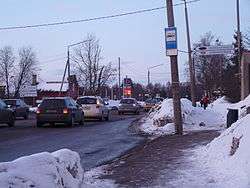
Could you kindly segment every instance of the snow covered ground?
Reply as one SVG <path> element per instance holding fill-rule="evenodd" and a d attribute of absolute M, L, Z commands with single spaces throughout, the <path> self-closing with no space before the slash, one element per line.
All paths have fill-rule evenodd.
<path fill-rule="evenodd" d="M 181 99 L 181 106 L 182 110 L 183 122 L 184 131 L 199 130 L 209 130 L 214 129 L 218 130 L 224 128 L 226 123 L 224 114 L 223 114 L 226 109 L 225 104 L 228 105 L 224 100 L 217 101 L 210 107 L 205 110 L 200 107 L 193 107 L 191 102 L 187 99 Z M 149 113 L 149 115 L 141 120 L 140 130 L 148 134 L 155 135 L 162 135 L 171 134 L 175 132 L 173 121 L 173 103 L 172 99 L 165 99 L 162 103 L 155 111 Z"/>
<path fill-rule="evenodd" d="M 206 146 L 191 151 L 187 151 L 186 163 L 190 165 L 190 168 L 179 169 L 179 173 L 181 174 L 182 178 L 171 183 L 174 187 L 178 185 L 178 187 L 212 187 L 226 188 L 230 187 L 239 188 L 250 188 L 250 152 L 249 148 L 250 144 L 250 114 L 246 114 L 242 113 L 240 119 L 236 122 L 229 128 L 224 131 L 220 136 L 216 138 L 210 143 Z M 228 107 L 238 109 L 244 109 L 250 105 L 250 95 L 246 99 L 238 103 L 229 105 L 226 102 L 224 105 L 223 98 L 219 102 L 219 106 L 221 106 L 221 113 L 223 116 L 223 109 Z"/>

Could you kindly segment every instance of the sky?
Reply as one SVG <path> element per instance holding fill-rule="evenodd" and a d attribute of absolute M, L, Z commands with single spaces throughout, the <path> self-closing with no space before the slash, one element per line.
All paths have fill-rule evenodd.
<path fill-rule="evenodd" d="M 122 77 L 126 76 L 131 77 L 134 81 L 147 84 L 147 68 L 159 64 L 164 64 L 151 70 L 151 79 L 152 83 L 160 82 L 165 83 L 170 80 L 170 68 L 169 57 L 165 56 L 164 28 L 167 27 L 166 14 L 166 10 L 162 9 L 157 11 L 111 19 L 65 25 L 29 29 L 11 30 L 0 31 L 0 47 L 7 45 L 12 46 L 17 54 L 19 48 L 23 46 L 32 46 L 36 53 L 39 61 L 39 81 L 57 81 L 61 80 L 66 60 L 66 55 L 67 45 L 81 41 L 85 38 L 88 33 L 92 33 L 98 38 L 103 49 L 103 58 L 102 63 L 112 62 L 114 67 L 118 67 L 118 57 L 121 57 L 121 69 Z M 27 25 L 82 19 L 115 14 L 144 9 L 159 7 L 165 5 L 165 0 L 78 0 L 27 0 L 23 1 L 17 0 L 10 0 L 1 2 L 0 20 L 0 27 Z M 236 0 L 202 0 L 188 5 L 190 27 L 191 43 L 197 42 L 204 33 L 210 31 L 220 38 L 226 44 L 231 44 L 233 40 L 232 36 L 236 28 Z M 184 6 L 174 6 L 175 23 L 178 31 L 178 49 L 187 51 L 186 30 L 184 12 Z M 241 28 L 242 32 L 250 31 L 250 0 L 240 0 L 241 22 Z M 185 67 L 187 59 L 187 54 L 179 53 L 178 58 L 179 72 L 180 80 L 185 82 L 187 73 Z M 173 4 L 183 2 L 180 0 L 173 0 Z M 114 84 L 118 81 L 115 79 Z"/>

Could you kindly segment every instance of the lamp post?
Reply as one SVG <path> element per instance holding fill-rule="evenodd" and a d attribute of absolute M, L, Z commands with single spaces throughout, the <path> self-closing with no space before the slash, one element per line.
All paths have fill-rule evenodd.
<path fill-rule="evenodd" d="M 150 70 L 157 67 L 162 66 L 164 64 L 159 64 L 154 66 L 148 67 L 148 86 L 150 83 Z"/>

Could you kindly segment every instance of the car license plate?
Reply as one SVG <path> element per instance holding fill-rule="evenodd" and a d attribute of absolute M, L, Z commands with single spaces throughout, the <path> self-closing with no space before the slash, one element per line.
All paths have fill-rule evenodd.
<path fill-rule="evenodd" d="M 83 109 L 86 110 L 90 110 L 90 107 L 88 106 L 84 106 Z"/>
<path fill-rule="evenodd" d="M 47 113 L 56 113 L 58 111 L 54 110 L 46 110 Z"/>

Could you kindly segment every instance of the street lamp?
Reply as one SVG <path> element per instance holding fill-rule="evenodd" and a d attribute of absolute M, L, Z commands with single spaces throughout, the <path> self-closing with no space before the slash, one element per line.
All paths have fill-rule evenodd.
<path fill-rule="evenodd" d="M 148 86 L 150 83 L 150 69 L 152 69 L 163 65 L 165 64 L 159 64 L 154 66 L 148 67 Z"/>
<path fill-rule="evenodd" d="M 62 91 L 62 90 L 65 78 L 66 72 L 68 69 L 68 80 L 70 77 L 70 48 L 74 46 L 76 46 L 80 44 L 82 44 L 89 41 L 90 40 L 86 40 L 84 41 L 83 41 L 76 43 L 71 44 L 67 46 L 67 60 L 66 65 L 65 67 L 63 76 L 60 89 L 60 96 Z M 70 81 L 68 81 L 69 86 L 70 85 Z"/>

